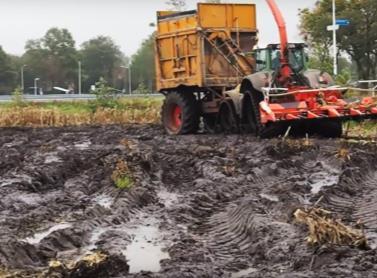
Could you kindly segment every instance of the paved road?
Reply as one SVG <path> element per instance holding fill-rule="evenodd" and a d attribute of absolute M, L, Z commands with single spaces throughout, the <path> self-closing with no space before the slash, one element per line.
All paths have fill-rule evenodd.
<path fill-rule="evenodd" d="M 24 95 L 24 99 L 27 101 L 32 102 L 44 102 L 57 101 L 61 102 L 66 101 L 76 101 L 93 100 L 95 99 L 95 95 L 91 94 L 71 95 L 59 94 L 55 94 L 57 95 Z M 154 97 L 160 97 L 163 95 L 159 94 L 150 94 L 146 95 L 140 94 L 134 94 L 132 95 L 121 95 L 119 96 L 130 98 Z M 8 95 L 1 95 L 0 98 L 0 102 L 8 102 L 12 101 L 12 96 Z"/>

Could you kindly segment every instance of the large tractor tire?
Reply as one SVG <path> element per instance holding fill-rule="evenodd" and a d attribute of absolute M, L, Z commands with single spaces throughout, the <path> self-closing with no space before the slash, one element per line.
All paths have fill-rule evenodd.
<path fill-rule="evenodd" d="M 180 135 L 196 133 L 198 131 L 199 125 L 200 116 L 199 109 L 199 104 L 195 98 L 194 94 L 187 92 L 177 93 L 179 92 L 170 92 L 166 97 L 163 104 L 161 114 L 162 118 L 162 122 L 164 126 L 167 133 L 171 135 Z"/>
<path fill-rule="evenodd" d="M 239 129 L 238 126 L 238 121 L 236 113 L 231 100 L 224 100 L 220 107 L 219 116 L 219 124 L 222 132 L 229 134 L 238 133 Z"/>
<path fill-rule="evenodd" d="M 264 127 L 263 126 L 261 122 L 260 112 L 259 107 L 259 103 L 256 99 L 255 97 L 252 97 L 252 93 L 249 91 L 245 91 L 245 98 L 243 106 L 245 119 L 247 122 L 250 132 L 258 136 L 262 133 Z"/>
<path fill-rule="evenodd" d="M 245 91 L 246 96 L 244 104 L 244 117 L 246 118 L 247 124 L 249 128 L 249 131 L 255 135 L 262 138 L 270 138 L 277 137 L 283 135 L 286 131 L 288 127 L 285 123 L 273 123 L 265 125 L 261 123 L 260 107 L 259 109 L 260 100 L 256 97 L 249 91 Z"/>
<path fill-rule="evenodd" d="M 214 133 L 218 132 L 218 115 L 216 114 L 206 114 L 208 115 L 203 115 L 203 128 L 205 133 L 210 134 L 216 134 Z"/>

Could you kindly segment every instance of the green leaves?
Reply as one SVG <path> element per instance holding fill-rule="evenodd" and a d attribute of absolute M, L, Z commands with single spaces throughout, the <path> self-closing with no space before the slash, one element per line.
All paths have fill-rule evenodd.
<path fill-rule="evenodd" d="M 377 1 L 373 0 L 336 0 L 337 10 L 337 18 L 343 18 L 348 19 L 352 22 L 349 26 L 340 28 L 338 32 L 338 47 L 343 54 L 347 54 L 357 66 L 358 79 L 373 79 L 377 78 L 376 71 L 377 73 Z M 324 61 L 326 64 L 328 59 L 331 59 L 329 51 L 332 43 L 332 33 L 326 30 L 326 26 L 332 24 L 332 0 L 320 0 L 312 10 L 306 9 L 300 12 L 301 21 L 300 26 L 301 32 L 306 41 L 310 44 L 311 47 L 322 49 L 322 52 L 314 53 L 319 61 Z"/>
<path fill-rule="evenodd" d="M 45 36 L 39 39 L 28 41 L 25 47 L 26 51 L 23 57 L 24 63 L 28 65 L 27 71 L 25 73 L 27 84 L 32 84 L 33 78 L 38 77 L 41 79 L 41 84 L 45 86 L 45 90 L 50 91 L 54 86 L 65 87 L 75 87 L 77 68 L 77 51 L 75 47 L 75 42 L 70 32 L 66 29 L 51 28 L 46 32 Z"/>
<path fill-rule="evenodd" d="M 84 90 L 87 91 L 91 85 L 92 85 L 102 77 L 113 84 L 117 84 L 117 79 L 121 80 L 119 89 L 124 88 L 126 84 L 124 81 L 125 77 L 120 67 L 125 64 L 125 58 L 119 47 L 110 37 L 103 36 L 99 36 L 95 38 L 83 43 L 80 53 L 84 75 Z"/>
<path fill-rule="evenodd" d="M 116 98 L 114 89 L 110 87 L 105 79 L 101 77 L 99 81 L 96 84 L 96 88 L 94 92 L 96 96 L 96 101 L 95 110 L 99 107 L 104 108 L 115 108 L 118 104 L 117 98 Z"/>

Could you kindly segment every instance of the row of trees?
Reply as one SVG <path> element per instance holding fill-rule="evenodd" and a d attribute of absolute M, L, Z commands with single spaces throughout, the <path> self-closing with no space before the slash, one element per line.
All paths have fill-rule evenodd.
<path fill-rule="evenodd" d="M 128 89 L 128 71 L 131 67 L 132 75 L 132 89 L 135 90 L 139 87 L 146 91 L 152 91 L 154 88 L 154 68 L 150 66 L 153 59 L 153 36 L 147 39 L 141 46 L 137 53 L 132 57 L 133 62 L 122 53 L 118 45 L 109 37 L 103 36 L 99 36 L 83 43 L 78 49 L 76 43 L 70 32 L 66 29 L 50 28 L 42 38 L 28 41 L 25 46 L 25 53 L 21 56 L 15 56 L 6 54 L 0 45 L 0 92 L 7 93 L 13 91 L 15 87 L 22 86 L 22 71 L 24 74 L 25 91 L 33 87 L 35 78 L 40 78 L 38 85 L 45 91 L 52 91 L 54 87 L 60 87 L 70 89 L 78 93 L 78 83 L 79 63 L 81 63 L 82 83 L 82 92 L 89 92 L 91 85 L 95 84 L 101 77 L 108 81 L 111 86 L 119 90 Z"/>
<path fill-rule="evenodd" d="M 151 92 L 155 90 L 155 75 L 154 60 L 154 33 L 144 40 L 137 52 L 131 57 L 126 57 L 121 51 L 118 45 L 109 37 L 99 36 L 83 43 L 79 48 L 68 29 L 50 28 L 42 38 L 28 41 L 25 46 L 25 53 L 21 56 L 7 55 L 0 46 L 0 93 L 9 93 L 16 87 L 21 85 L 21 69 L 24 69 L 24 77 L 25 91 L 33 87 L 35 78 L 40 78 L 38 84 L 45 91 L 52 91 L 54 87 L 61 87 L 78 91 L 78 63 L 81 62 L 82 74 L 82 92 L 90 91 L 90 86 L 94 84 L 102 77 L 114 88 L 128 91 L 128 71 L 131 67 L 132 77 L 132 90 L 138 90 L 144 92 Z M 181 11 L 186 9 L 186 0 L 170 0 L 166 2 L 173 10 Z M 222 0 L 208 0 L 206 2 L 218 3 Z"/>

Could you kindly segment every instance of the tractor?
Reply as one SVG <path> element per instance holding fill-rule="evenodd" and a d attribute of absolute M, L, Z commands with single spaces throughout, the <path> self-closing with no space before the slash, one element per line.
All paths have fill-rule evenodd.
<path fill-rule="evenodd" d="M 252 4 L 198 4 L 198 9 L 194 11 L 176 12 L 158 12 L 158 30 L 155 43 L 157 88 L 165 97 L 161 114 L 166 133 L 173 135 L 197 133 L 202 122 L 205 129 L 210 132 L 220 131 L 230 133 L 244 131 L 263 137 L 277 136 L 291 130 L 299 134 L 318 134 L 328 137 L 340 137 L 342 133 L 342 122 L 377 117 L 376 101 L 374 97 L 366 97 L 355 100 L 348 100 L 344 97 L 348 89 L 336 86 L 330 74 L 308 68 L 307 45 L 300 43 L 288 43 L 285 23 L 282 15 L 274 0 L 266 0 L 276 21 L 280 37 L 280 44 L 271 44 L 263 49 L 256 48 L 258 41 L 258 31 L 256 25 L 256 6 Z"/>

